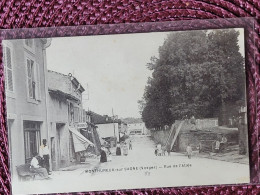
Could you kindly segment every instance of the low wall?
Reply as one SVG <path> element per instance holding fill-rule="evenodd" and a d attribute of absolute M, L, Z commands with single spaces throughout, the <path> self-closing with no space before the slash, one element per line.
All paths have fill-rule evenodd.
<path fill-rule="evenodd" d="M 218 126 L 218 119 L 214 119 L 215 118 L 211 119 L 197 119 L 196 122 L 196 128 L 198 129 L 202 129 L 214 127 Z"/>

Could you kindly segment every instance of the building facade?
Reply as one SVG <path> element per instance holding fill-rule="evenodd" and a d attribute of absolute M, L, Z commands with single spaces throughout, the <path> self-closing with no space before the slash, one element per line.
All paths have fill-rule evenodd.
<path fill-rule="evenodd" d="M 127 130 L 129 135 L 149 135 L 150 133 L 148 129 L 146 128 L 145 123 L 141 122 L 137 123 L 128 123 L 127 126 Z"/>
<path fill-rule="evenodd" d="M 53 170 L 57 170 L 64 167 L 70 165 L 79 160 L 76 153 L 81 151 L 75 150 L 74 144 L 81 135 L 77 133 L 79 133 L 77 129 L 77 125 L 84 122 L 84 110 L 82 104 L 82 94 L 84 91 L 84 89 L 75 77 L 70 74 L 66 75 L 56 72 L 48 70 L 48 90 L 49 94 L 48 111 L 50 138 L 49 142 L 51 153 L 51 158 Z M 82 147 L 82 151 L 87 148 Z"/>
<path fill-rule="evenodd" d="M 15 176 L 16 174 L 15 167 L 21 164 L 28 163 L 32 158 L 34 153 L 39 152 L 39 148 L 42 139 L 48 139 L 47 98 L 47 81 L 45 75 L 47 73 L 46 58 L 46 48 L 50 45 L 51 39 L 29 39 L 25 40 L 19 39 L 21 40 L 3 41 L 3 46 L 5 78 L 5 85 L 6 93 L 8 132 L 11 163 L 11 170 Z"/>
<path fill-rule="evenodd" d="M 102 115 L 92 112 L 90 112 L 91 120 L 91 122 L 95 124 L 97 127 L 97 131 L 101 139 L 105 140 L 108 144 L 109 142 L 110 147 L 112 147 L 116 146 L 116 143 L 120 141 L 121 133 L 120 135 L 121 121 L 115 117 L 111 117 L 107 115 Z"/>

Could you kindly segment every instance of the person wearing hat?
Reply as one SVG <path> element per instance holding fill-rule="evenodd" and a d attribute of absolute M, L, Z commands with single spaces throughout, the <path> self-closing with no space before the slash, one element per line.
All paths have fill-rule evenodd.
<path fill-rule="evenodd" d="M 50 154 L 49 149 L 47 145 L 47 140 L 45 139 L 43 139 L 42 144 L 40 147 L 39 154 L 40 152 L 40 155 L 43 159 L 43 167 L 47 169 L 49 175 L 51 174 L 50 169 L 50 164 L 49 162 L 50 158 Z"/>

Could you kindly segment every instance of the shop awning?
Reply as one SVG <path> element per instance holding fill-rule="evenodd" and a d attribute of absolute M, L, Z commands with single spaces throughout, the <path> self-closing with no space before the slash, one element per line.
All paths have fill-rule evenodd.
<path fill-rule="evenodd" d="M 101 138 L 100 141 L 101 145 L 103 145 L 107 144 L 107 140 L 106 142 L 105 140 Z"/>
<path fill-rule="evenodd" d="M 78 152 L 86 150 L 90 145 L 94 146 L 94 144 L 86 138 L 79 132 L 74 128 L 70 127 L 69 128 L 69 129 L 72 133 L 73 141 L 75 152 Z"/>

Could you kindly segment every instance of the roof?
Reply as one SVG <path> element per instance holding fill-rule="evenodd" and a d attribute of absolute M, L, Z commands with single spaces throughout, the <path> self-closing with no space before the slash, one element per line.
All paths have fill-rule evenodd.
<path fill-rule="evenodd" d="M 66 93 L 59 90 L 51 89 L 49 88 L 48 90 L 50 94 L 57 95 L 58 96 L 62 96 L 68 99 L 76 101 L 81 101 L 79 99 L 71 95 Z"/>
<path fill-rule="evenodd" d="M 101 115 L 91 111 L 88 111 L 88 115 L 89 113 L 91 117 L 91 122 L 95 124 L 102 124 L 117 123 L 121 123 L 121 120 L 117 119 L 113 120 L 113 118 L 107 115 Z"/>

